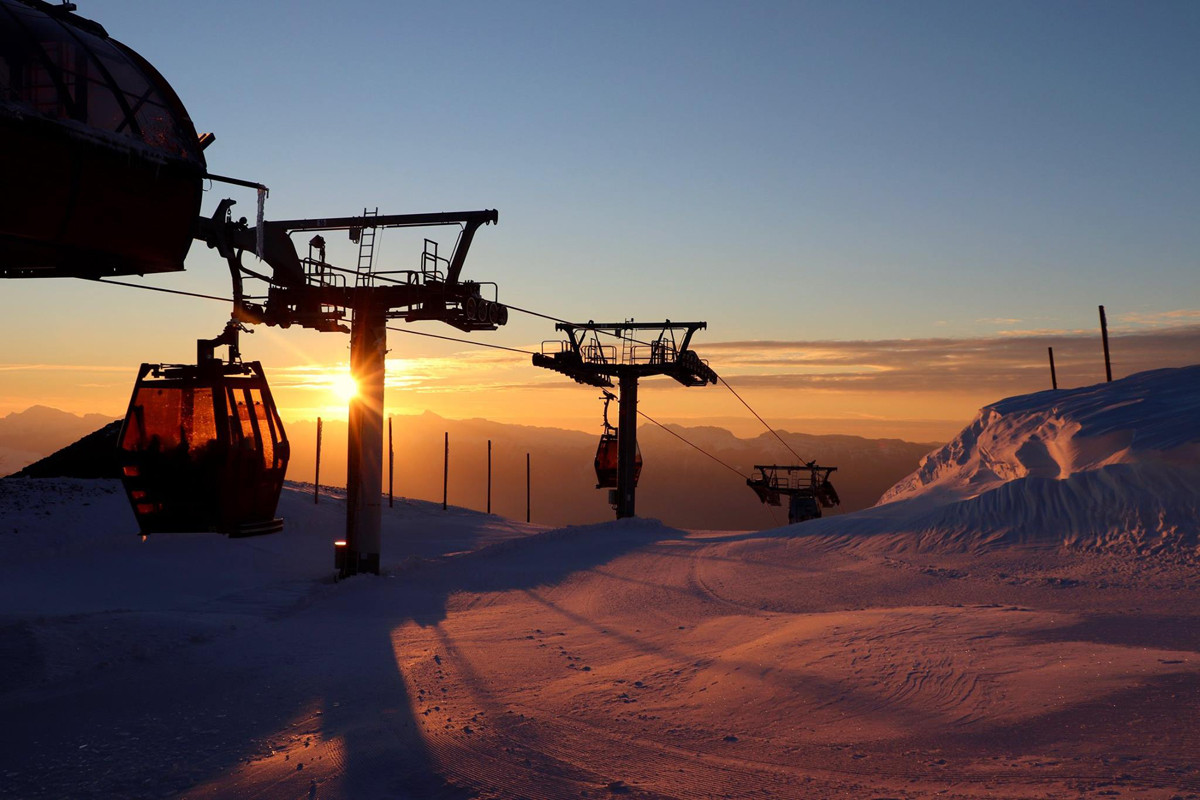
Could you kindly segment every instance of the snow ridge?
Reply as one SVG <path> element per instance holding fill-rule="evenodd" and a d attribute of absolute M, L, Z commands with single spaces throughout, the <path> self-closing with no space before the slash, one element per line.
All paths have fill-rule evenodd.
<path fill-rule="evenodd" d="M 922 546 L 970 547 L 1007 542 L 1057 542 L 1070 547 L 1109 549 L 1117 547 L 1147 552 L 1200 552 L 1200 365 L 1196 366 L 1140 373 L 1112 383 L 1012 397 L 986 407 L 953 441 L 925 457 L 917 470 L 886 492 L 876 507 L 881 513 L 864 512 L 864 516 L 904 516 L 910 532 L 919 532 Z"/>

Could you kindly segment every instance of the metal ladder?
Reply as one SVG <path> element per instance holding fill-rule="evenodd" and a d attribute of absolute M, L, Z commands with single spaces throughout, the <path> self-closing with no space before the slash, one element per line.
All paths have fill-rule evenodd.
<path fill-rule="evenodd" d="M 356 273 L 356 287 L 372 286 L 373 258 L 377 228 L 373 225 L 364 224 L 359 237 L 359 246 Z M 378 216 L 378 207 L 372 211 L 364 208 L 363 215 L 364 221 Z"/>

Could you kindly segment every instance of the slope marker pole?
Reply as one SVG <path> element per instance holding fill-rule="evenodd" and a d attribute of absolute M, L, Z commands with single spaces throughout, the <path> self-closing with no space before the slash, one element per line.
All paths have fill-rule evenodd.
<path fill-rule="evenodd" d="M 320 464 L 323 422 L 320 416 L 317 420 L 316 443 L 315 470 L 314 483 L 314 504 L 319 504 L 319 488 Z"/>
<path fill-rule="evenodd" d="M 444 435 L 444 460 L 443 483 L 443 501 L 442 506 L 444 512 L 448 507 L 447 503 L 448 493 L 448 463 L 449 447 L 448 430 Z"/>
<path fill-rule="evenodd" d="M 1112 375 L 1107 324 L 1104 305 L 1099 305 L 1099 314 L 1102 336 L 1104 357 L 1105 361 L 1106 381 L 1112 383 Z"/>

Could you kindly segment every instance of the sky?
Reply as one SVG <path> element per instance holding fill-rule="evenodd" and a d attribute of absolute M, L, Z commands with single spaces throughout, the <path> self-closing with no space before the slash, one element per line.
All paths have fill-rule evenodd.
<path fill-rule="evenodd" d="M 210 171 L 269 185 L 268 218 L 497 208 L 500 223 L 477 234 L 463 277 L 497 283 L 501 301 L 570 320 L 704 320 L 693 347 L 770 422 L 794 430 L 892 435 L 924 441 L 950 437 L 986 402 L 1048 386 L 1046 346 L 1057 349 L 1060 385 L 1083 385 L 1103 378 L 1096 305 L 1105 304 L 1114 338 L 1114 372 L 1195 363 L 1200 345 L 1200 5 L 1193 2 L 485 3 L 164 3 L 147 0 L 79 0 L 79 10 L 152 62 L 178 92 L 199 130 L 217 134 L 206 154 Z M 228 314 L 220 303 L 65 280 L 7 281 L 0 292 L 0 415 L 38 403 L 73 411 L 123 414 L 138 362 L 188 360 L 197 337 L 215 336 Z M 529 365 L 527 356 L 393 333 L 390 337 L 388 411 L 599 429 L 597 392 Z M 245 356 L 264 362 L 287 420 L 346 414 L 332 387 L 348 360 L 348 336 L 261 328 L 243 342 Z M 758 424 L 724 388 L 686 389 L 656 380 L 641 395 L 641 408 L 663 422 L 719 424 L 749 435 Z M 224 262 L 197 242 L 182 273 L 145 278 L 147 284 L 220 295 L 229 293 Z M 515 313 L 507 328 L 470 338 L 531 351 L 558 336 L 547 321 Z M 415 268 L 421 243 L 385 231 L 378 250 L 380 268 Z M 204 197 L 205 214 L 227 195 L 252 220 L 254 194 L 215 183 Z M 349 242 L 337 242 L 329 254 L 353 262 Z M 413 330 L 460 335 L 428 321 Z"/>

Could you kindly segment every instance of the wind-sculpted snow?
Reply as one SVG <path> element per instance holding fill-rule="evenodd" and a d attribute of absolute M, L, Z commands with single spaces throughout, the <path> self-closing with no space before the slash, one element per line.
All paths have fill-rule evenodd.
<path fill-rule="evenodd" d="M 884 494 L 875 510 L 865 512 L 851 527 L 864 533 L 886 518 L 891 533 L 904 533 L 923 546 L 977 546 L 1002 542 L 1056 542 L 1080 548 L 1131 548 L 1147 552 L 1197 552 L 1200 534 L 1200 366 L 1143 372 L 1115 382 L 1070 390 L 1048 391 L 1006 399 L 982 409 L 974 421 L 947 445 L 925 457 L 917 470 Z"/>

